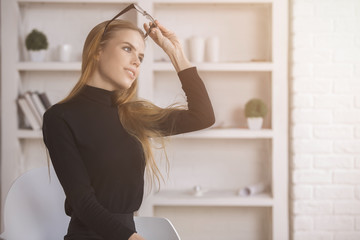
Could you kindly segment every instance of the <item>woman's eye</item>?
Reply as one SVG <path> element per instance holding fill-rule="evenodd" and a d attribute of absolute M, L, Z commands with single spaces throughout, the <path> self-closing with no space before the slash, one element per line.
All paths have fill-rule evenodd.
<path fill-rule="evenodd" d="M 131 48 L 129 47 L 123 47 L 124 50 L 128 52 L 131 52 Z"/>
<path fill-rule="evenodd" d="M 142 63 L 143 62 L 143 58 L 141 57 L 139 57 L 139 61 Z"/>

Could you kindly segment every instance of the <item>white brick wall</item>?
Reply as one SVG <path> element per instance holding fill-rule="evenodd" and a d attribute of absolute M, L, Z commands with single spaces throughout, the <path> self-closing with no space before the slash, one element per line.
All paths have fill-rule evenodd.
<path fill-rule="evenodd" d="M 291 200 L 292 204 L 292 224 L 291 239 L 296 240 L 360 240 L 360 234 L 360 0 L 291 0 L 291 45 L 290 58 L 291 102 L 292 178 Z"/>

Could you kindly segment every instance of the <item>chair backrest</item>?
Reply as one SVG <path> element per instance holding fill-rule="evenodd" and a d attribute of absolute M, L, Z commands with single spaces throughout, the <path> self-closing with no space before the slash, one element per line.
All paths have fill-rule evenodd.
<path fill-rule="evenodd" d="M 64 212 L 64 203 L 65 195 L 53 169 L 50 168 L 51 181 L 50 181 L 47 166 L 28 171 L 18 178 L 12 185 L 6 198 L 4 209 L 4 232 L 1 237 L 12 240 L 57 240 L 62 239 L 66 233 L 68 224 L 70 219 Z"/>
<path fill-rule="evenodd" d="M 47 167 L 41 167 L 29 171 L 25 173 L 16 180 L 11 187 L 5 200 L 4 213 L 4 233 L 0 235 L 3 238 L 11 240 L 58 240 L 62 239 L 66 233 L 70 218 L 64 213 L 64 205 L 65 195 L 56 175 L 52 167 L 50 169 L 50 173 L 51 181 L 50 181 Z M 164 218 L 154 217 L 134 217 L 137 232 L 147 240 L 180 240 L 180 238 L 170 221 Z"/>
<path fill-rule="evenodd" d="M 155 217 L 134 217 L 136 228 L 138 233 L 147 240 L 180 240 L 180 238 L 176 230 L 172 224 L 169 220 L 165 218 Z"/>

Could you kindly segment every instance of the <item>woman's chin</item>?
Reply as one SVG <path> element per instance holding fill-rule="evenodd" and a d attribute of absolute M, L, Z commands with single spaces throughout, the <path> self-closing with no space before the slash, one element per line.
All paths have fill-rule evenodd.
<path fill-rule="evenodd" d="M 125 82 L 123 82 L 120 84 L 118 84 L 117 89 L 122 90 L 128 90 L 133 84 L 135 80 L 129 80 Z"/>

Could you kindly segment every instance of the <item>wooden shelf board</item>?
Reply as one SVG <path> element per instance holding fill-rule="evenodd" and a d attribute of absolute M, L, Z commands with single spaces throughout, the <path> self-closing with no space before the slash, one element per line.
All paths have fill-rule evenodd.
<path fill-rule="evenodd" d="M 17 67 L 18 71 L 80 71 L 81 69 L 81 62 L 21 62 L 17 64 Z"/>
<path fill-rule="evenodd" d="M 22 3 L 92 3 L 105 4 L 110 3 L 115 4 L 113 3 L 119 4 L 119 0 L 17 0 L 17 2 L 21 4 Z M 129 1 L 128 3 L 130 4 L 131 2 Z M 122 1 L 121 3 L 123 3 Z"/>
<path fill-rule="evenodd" d="M 272 71 L 273 69 L 273 64 L 270 62 L 253 62 L 233 63 L 229 63 L 224 62 L 220 63 L 194 63 L 194 67 L 195 65 L 197 67 L 199 71 L 225 71 L 229 72 L 229 71 L 233 72 L 242 71 Z M 154 62 L 153 67 L 154 71 L 160 72 L 173 71 L 173 66 L 168 62 Z"/>
<path fill-rule="evenodd" d="M 173 136 L 175 138 L 185 138 L 214 139 L 269 139 L 273 138 L 273 131 L 269 129 L 258 130 L 236 129 L 208 129 L 210 130 L 205 130 Z M 17 137 L 21 139 L 34 138 L 42 138 L 41 130 L 19 129 L 17 132 Z"/>
<path fill-rule="evenodd" d="M 268 62 L 258 62 L 254 63 L 200 63 L 194 64 L 198 69 L 200 71 L 230 71 L 234 72 L 239 71 L 272 71 L 273 67 L 273 64 Z M 17 69 L 20 71 L 81 71 L 81 62 L 19 62 L 17 65 Z M 171 63 L 165 62 L 155 62 L 153 65 L 153 70 L 156 72 L 162 72 L 175 71 Z"/>
<path fill-rule="evenodd" d="M 17 137 L 20 139 L 40 139 L 42 138 L 42 134 L 41 130 L 22 129 L 19 129 L 17 132 Z"/>
<path fill-rule="evenodd" d="M 266 3 L 272 3 L 275 1 L 273 0 L 222 0 L 224 1 L 220 0 L 172 0 L 171 3 L 169 3 L 169 0 L 154 0 L 155 5 L 156 4 L 243 4 Z"/>
<path fill-rule="evenodd" d="M 237 195 L 237 191 L 233 190 L 228 190 L 210 191 L 203 194 L 203 196 L 195 196 L 191 191 L 171 190 L 165 190 L 155 194 L 152 198 L 152 202 L 154 206 L 240 206 L 247 207 L 251 206 L 272 207 L 273 205 L 273 200 L 270 194 L 263 193 L 252 196 L 246 197 L 241 197 Z"/>
<path fill-rule="evenodd" d="M 268 139 L 273 138 L 273 130 L 269 129 L 256 130 L 242 129 L 207 129 L 205 130 L 183 134 L 180 134 L 173 137 L 178 138 L 199 138 L 220 139 Z"/>

